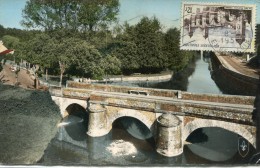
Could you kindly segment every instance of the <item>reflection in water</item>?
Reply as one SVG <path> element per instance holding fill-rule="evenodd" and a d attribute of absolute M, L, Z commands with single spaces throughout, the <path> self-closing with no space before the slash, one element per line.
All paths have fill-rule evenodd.
<path fill-rule="evenodd" d="M 164 89 L 180 90 L 185 91 L 197 93 L 205 93 L 218 94 L 222 94 L 222 92 L 211 78 L 210 70 L 209 70 L 211 66 L 211 62 L 209 57 L 204 57 L 202 58 L 198 55 L 193 57 L 193 59 L 191 63 L 182 71 L 175 74 L 174 75 L 171 80 L 162 82 L 156 82 L 150 81 L 144 82 L 134 83 L 134 85 L 138 84 L 138 86 L 143 87 L 155 88 Z M 115 83 L 113 84 L 117 84 L 119 83 Z"/>
<path fill-rule="evenodd" d="M 211 75 L 209 69 L 208 71 L 209 64 L 203 60 L 201 59 L 200 59 L 196 61 L 196 68 L 194 72 L 188 79 L 189 83 L 188 81 L 187 92 L 202 93 L 221 94 L 222 93 L 215 83 L 211 78 Z"/>
<path fill-rule="evenodd" d="M 191 151 L 197 155 L 208 160 L 213 161 L 224 161 L 229 159 L 233 157 L 237 152 L 237 143 L 238 137 L 237 135 L 225 130 L 221 128 L 203 128 L 203 133 L 208 137 L 206 141 L 202 142 L 195 143 L 191 145 L 188 146 Z M 196 131 L 194 131 L 194 132 L 196 136 Z M 210 132 L 214 132 L 213 134 Z"/>
<path fill-rule="evenodd" d="M 188 138 L 193 144 L 184 145 L 184 153 L 176 157 L 165 157 L 158 154 L 155 149 L 155 142 L 153 138 L 146 139 L 134 138 L 140 136 L 140 130 L 149 129 L 143 124 L 138 125 L 136 130 L 132 127 L 129 133 L 123 123 L 127 122 L 130 126 L 133 118 L 124 117 L 116 120 L 113 124 L 113 128 L 107 135 L 100 137 L 95 137 L 95 138 L 87 136 L 85 132 L 81 131 L 78 132 L 79 136 L 85 139 L 81 141 L 77 140 L 69 136 L 75 134 L 69 134 L 66 129 L 61 129 L 70 126 L 61 127 L 57 136 L 49 145 L 42 160 L 42 164 L 57 165 L 106 165 L 151 165 L 156 164 L 160 165 L 193 164 L 220 163 L 224 164 L 233 163 L 248 163 L 250 156 L 254 151 L 252 145 L 250 149 L 252 153 L 245 158 L 242 158 L 237 151 L 237 145 L 238 135 L 224 130 L 220 128 L 203 128 L 193 132 Z M 73 118 L 65 120 L 70 122 L 74 121 L 71 126 L 83 124 L 77 119 Z M 199 137 L 204 134 L 208 137 L 201 138 Z M 85 128 L 80 126 L 77 128 Z M 209 134 L 213 132 L 215 134 Z"/>
<path fill-rule="evenodd" d="M 158 165 L 203 164 L 237 164 L 248 163 L 255 151 L 251 145 L 249 154 L 245 157 L 240 156 L 238 152 L 238 135 L 220 128 L 205 128 L 196 130 L 188 137 L 187 141 L 193 144 L 184 145 L 184 150 L 183 154 L 176 157 L 172 157 L 168 158 L 158 154 L 155 149 L 155 141 L 149 129 L 138 120 L 128 117 L 118 118 L 113 124 L 113 129 L 105 136 L 92 138 L 86 135 L 88 116 L 76 115 L 65 118 L 60 126 L 59 131 L 56 137 L 50 144 L 46 150 L 41 164 L 58 165 L 133 165 L 150 166 Z M 211 79 L 208 67 L 210 62 L 208 58 L 203 60 L 198 57 L 191 62 L 187 69 L 180 73 L 176 74 L 171 81 L 158 83 L 153 82 L 135 83 L 143 87 L 149 87 L 167 89 L 178 89 L 186 91 L 221 94 L 221 92 Z M 80 122 L 82 118 L 84 118 L 84 122 Z M 127 85 L 133 85 L 128 82 Z"/>
<path fill-rule="evenodd" d="M 77 117 L 79 116 L 70 115 L 65 117 L 64 118 L 60 124 L 58 124 L 59 128 L 58 132 L 56 136 L 58 140 L 68 142 L 75 145 L 82 147 L 86 147 L 86 132 L 87 130 L 85 125 L 84 124 L 83 118 Z"/>
<path fill-rule="evenodd" d="M 120 120 L 119 120 L 125 130 L 134 137 L 138 139 L 143 139 L 141 140 L 152 138 L 153 135 L 152 134 L 150 131 L 143 123 L 136 119 L 128 117 L 128 118 L 126 117 L 122 117 L 124 118 L 120 118 Z"/>
<path fill-rule="evenodd" d="M 73 139 L 79 141 L 81 141 L 85 139 L 85 136 L 81 136 L 84 135 L 86 131 L 86 127 L 83 125 L 84 119 L 73 115 L 70 115 L 65 117 L 64 118 L 61 123 L 58 124 L 58 127 L 60 127 L 60 129 L 64 129 L 62 128 L 63 126 L 69 136 Z"/>

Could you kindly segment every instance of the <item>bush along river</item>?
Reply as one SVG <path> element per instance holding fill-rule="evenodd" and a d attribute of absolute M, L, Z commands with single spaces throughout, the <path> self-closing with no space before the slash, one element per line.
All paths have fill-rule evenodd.
<path fill-rule="evenodd" d="M 242 157 L 238 151 L 238 140 L 240 136 L 236 134 L 220 128 L 203 128 L 195 130 L 187 139 L 187 143 L 184 147 L 184 153 L 176 157 L 165 157 L 158 154 L 155 149 L 155 141 L 149 129 L 140 121 L 134 118 L 128 117 L 121 117 L 114 122 L 112 130 L 105 136 L 92 138 L 86 135 L 87 129 L 88 115 L 82 107 L 75 105 L 73 114 L 64 118 L 59 125 L 58 132 L 49 144 L 45 151 L 44 155 L 38 163 L 42 165 L 100 165 L 111 166 L 115 165 L 140 166 L 157 166 L 207 164 L 211 165 L 218 164 L 245 164 L 250 163 L 251 158 L 256 150 L 250 145 L 248 154 Z M 211 66 L 211 59 L 209 55 L 202 57 L 198 54 L 185 70 L 174 75 L 170 81 L 163 82 L 123 83 L 111 83 L 121 85 L 129 85 L 139 87 L 147 87 L 180 90 L 191 92 L 203 93 L 222 94 L 222 92 L 211 78 L 210 72 Z"/>

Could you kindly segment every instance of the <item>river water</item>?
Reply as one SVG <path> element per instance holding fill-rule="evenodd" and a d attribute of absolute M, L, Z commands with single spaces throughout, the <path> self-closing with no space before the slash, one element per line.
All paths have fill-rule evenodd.
<path fill-rule="evenodd" d="M 158 154 L 155 149 L 156 144 L 148 128 L 140 121 L 134 118 L 126 117 L 119 118 L 113 123 L 113 127 L 109 134 L 98 138 L 93 138 L 86 135 L 88 117 L 83 115 L 85 109 L 76 108 L 78 111 L 77 115 L 71 115 L 63 119 L 59 127 L 59 131 L 56 136 L 51 142 L 46 150 L 44 155 L 39 164 L 48 165 L 103 165 L 107 166 L 120 165 L 157 166 L 207 164 L 211 165 L 218 164 L 246 164 L 250 162 L 250 159 L 255 152 L 254 148 L 250 145 L 248 152 L 245 156 L 241 156 L 238 151 L 238 141 L 241 137 L 238 135 L 220 128 L 204 128 L 196 130 L 186 139 L 188 143 L 184 145 L 184 153 L 176 157 L 165 157 Z M 128 85 L 140 87 L 148 87 L 166 89 L 172 89 L 200 93 L 205 93 L 222 94 L 222 92 L 211 78 L 210 72 L 211 62 L 209 57 L 203 57 L 197 56 L 182 73 L 175 74 L 172 80 L 164 82 L 122 83 L 112 83 L 120 85 Z"/>

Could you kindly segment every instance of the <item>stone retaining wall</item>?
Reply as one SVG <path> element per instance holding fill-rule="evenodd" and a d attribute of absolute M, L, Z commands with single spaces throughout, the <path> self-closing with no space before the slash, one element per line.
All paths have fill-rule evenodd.
<path fill-rule="evenodd" d="M 258 79 L 235 72 L 230 70 L 223 66 L 221 62 L 217 56 L 213 53 L 212 56 L 212 66 L 213 70 L 212 73 L 212 77 L 216 83 L 224 92 L 225 93 L 229 94 L 244 95 L 255 96 L 256 94 L 257 89 Z"/>
<path fill-rule="evenodd" d="M 128 77 L 124 76 L 119 78 L 109 78 L 109 81 L 166 81 L 171 79 L 172 78 L 172 74 L 168 74 L 164 75 L 150 76 L 134 76 Z"/>

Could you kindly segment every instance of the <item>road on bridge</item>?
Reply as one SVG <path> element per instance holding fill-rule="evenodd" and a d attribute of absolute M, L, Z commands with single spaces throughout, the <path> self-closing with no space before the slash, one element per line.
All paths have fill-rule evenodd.
<path fill-rule="evenodd" d="M 212 102 L 193 100 L 175 99 L 171 98 L 171 97 L 153 96 L 149 96 L 130 94 L 114 92 L 97 91 L 93 91 L 92 94 L 94 95 L 98 95 L 105 96 L 122 98 L 133 99 L 147 100 L 156 101 L 169 102 L 184 103 L 188 103 L 200 105 L 214 106 L 219 107 L 237 108 L 243 110 L 241 109 L 253 110 L 253 105 L 237 104 L 224 103 L 216 102 Z"/>

